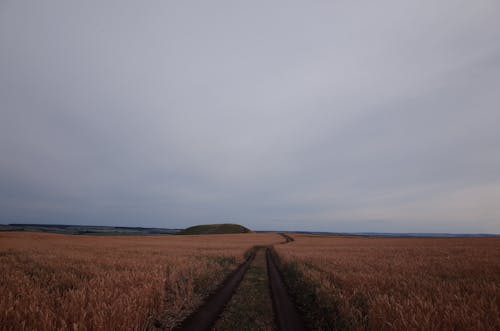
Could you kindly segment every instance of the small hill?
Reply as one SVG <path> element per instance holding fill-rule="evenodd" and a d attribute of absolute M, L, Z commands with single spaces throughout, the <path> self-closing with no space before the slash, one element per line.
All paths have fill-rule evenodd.
<path fill-rule="evenodd" d="M 226 234 L 243 233 L 247 233 L 251 232 L 249 229 L 241 225 L 235 224 L 208 224 L 206 225 L 201 225 L 193 226 L 183 230 L 178 233 L 180 235 L 191 235 L 212 234 Z"/>

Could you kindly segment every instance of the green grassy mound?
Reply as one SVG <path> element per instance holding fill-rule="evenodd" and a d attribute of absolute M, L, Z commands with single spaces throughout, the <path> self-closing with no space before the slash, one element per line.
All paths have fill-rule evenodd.
<path fill-rule="evenodd" d="M 247 233 L 251 232 L 249 229 L 241 225 L 235 224 L 208 224 L 206 225 L 201 225 L 193 226 L 183 230 L 178 233 L 180 235 L 191 235 L 212 234 L 226 234 L 243 233 Z"/>

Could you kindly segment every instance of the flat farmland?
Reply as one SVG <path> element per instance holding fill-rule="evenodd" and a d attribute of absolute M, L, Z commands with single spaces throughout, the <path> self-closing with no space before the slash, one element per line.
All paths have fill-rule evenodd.
<path fill-rule="evenodd" d="M 373 238 L 267 234 L 241 234 L 178 236 L 83 236 L 34 233 L 0 233 L 0 330 L 211 330 L 490 330 L 500 330 L 500 238 L 453 238 L 447 239 Z"/>
<path fill-rule="evenodd" d="M 170 329 L 196 309 L 203 301 L 245 257 L 245 253 L 255 245 L 271 245 L 282 241 L 282 237 L 275 234 L 236 234 L 230 235 L 134 237 L 130 236 L 113 237 L 105 236 L 78 236 L 32 233 L 0 233 L 0 330 L 113 330 Z"/>
<path fill-rule="evenodd" d="M 275 245 L 282 262 L 281 267 L 294 297 L 305 318 L 309 329 L 326 330 L 500 330 L 500 238 L 440 239 L 358 238 L 309 236 L 294 235 L 295 241 L 285 245 Z"/>

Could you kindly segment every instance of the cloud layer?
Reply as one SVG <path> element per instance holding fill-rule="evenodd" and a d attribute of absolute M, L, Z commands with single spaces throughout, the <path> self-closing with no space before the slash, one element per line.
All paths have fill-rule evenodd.
<path fill-rule="evenodd" d="M 229 1 L 201 2 L 155 1 L 88 1 L 76 3 L 65 1 L 2 1 L 0 7 L 0 223 L 24 222 L 182 227 L 199 223 L 235 221 L 256 229 L 279 229 L 349 231 L 500 232 L 500 42 L 500 4 L 496 1 L 391 1 L 354 3 L 350 1 L 284 2 L 253 1 L 245 4 Z"/>

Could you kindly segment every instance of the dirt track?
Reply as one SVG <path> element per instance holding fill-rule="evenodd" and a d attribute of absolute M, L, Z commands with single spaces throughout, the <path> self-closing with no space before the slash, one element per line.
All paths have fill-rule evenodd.
<path fill-rule="evenodd" d="M 292 242 L 295 240 L 292 237 L 286 234 L 282 233 L 279 234 L 285 238 L 285 242 L 282 242 L 282 244 L 286 244 L 287 243 Z"/>
<path fill-rule="evenodd" d="M 276 265 L 271 249 L 267 249 L 267 264 L 274 309 L 277 323 L 280 330 L 287 331 L 298 331 L 305 330 L 303 323 L 288 293 L 279 271 Z"/>
<path fill-rule="evenodd" d="M 229 276 L 217 292 L 212 295 L 201 307 L 187 318 L 177 327 L 173 330 L 182 331 L 209 331 L 213 326 L 224 310 L 226 305 L 232 297 L 246 273 L 255 256 L 255 252 Z M 276 323 L 279 330 L 286 331 L 300 331 L 305 330 L 303 322 L 290 297 L 274 258 L 272 248 L 267 247 L 266 250 L 266 263 L 270 289 Z M 286 240 L 280 244 L 287 244 L 295 240 L 286 234 L 281 234 Z"/>
<path fill-rule="evenodd" d="M 222 285 L 217 292 L 216 292 L 196 311 L 186 319 L 177 327 L 173 330 L 186 331 L 208 331 L 217 319 L 227 303 L 240 283 L 253 260 L 256 253 L 252 253 L 243 264 L 240 265 L 226 280 Z"/>

